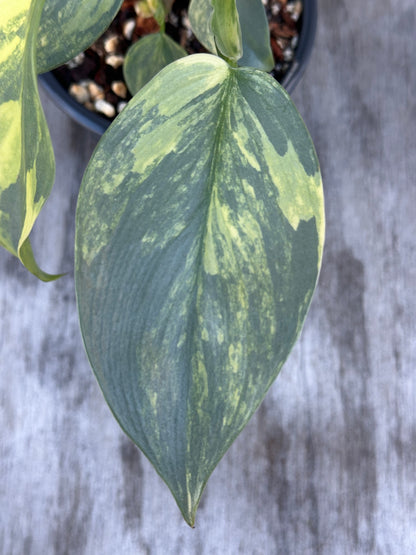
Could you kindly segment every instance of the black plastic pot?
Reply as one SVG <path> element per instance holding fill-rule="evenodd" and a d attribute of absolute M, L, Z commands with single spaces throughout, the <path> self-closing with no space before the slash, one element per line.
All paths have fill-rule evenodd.
<path fill-rule="evenodd" d="M 42 86 L 57 105 L 75 121 L 86 128 L 100 135 L 104 133 L 111 123 L 108 119 L 96 113 L 89 110 L 75 100 L 68 92 L 58 81 L 52 73 L 47 73 L 39 76 L 39 80 Z M 302 26 L 299 38 L 299 42 L 295 52 L 295 57 L 290 69 L 281 83 L 290 94 L 293 91 L 301 78 L 305 70 L 311 54 L 315 38 L 317 21 L 317 0 L 303 0 Z"/>

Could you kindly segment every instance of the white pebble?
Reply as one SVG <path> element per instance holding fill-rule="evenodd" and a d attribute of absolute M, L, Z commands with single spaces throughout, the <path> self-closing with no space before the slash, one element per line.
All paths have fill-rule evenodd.
<path fill-rule="evenodd" d="M 292 60 L 293 58 L 293 51 L 289 48 L 288 48 L 284 50 L 283 55 L 284 61 L 286 61 L 287 62 Z"/>
<path fill-rule="evenodd" d="M 76 99 L 79 103 L 83 104 L 88 101 L 89 101 L 90 97 L 90 96 L 87 89 L 81 85 L 80 84 L 72 83 L 69 88 L 69 92 L 72 97 Z"/>
<path fill-rule="evenodd" d="M 105 115 L 110 118 L 114 117 L 115 115 L 115 109 L 113 105 L 102 99 L 98 99 L 94 104 L 94 105 L 96 111 Z"/>
<path fill-rule="evenodd" d="M 127 90 L 126 86 L 123 81 L 116 81 L 112 82 L 111 87 L 112 91 L 118 96 L 122 98 L 125 98 L 127 94 Z"/>
<path fill-rule="evenodd" d="M 119 40 L 117 36 L 116 35 L 112 35 L 110 36 L 104 40 L 104 48 L 106 52 L 111 54 L 112 53 L 116 52 Z"/>
<path fill-rule="evenodd" d="M 124 57 L 120 55 L 115 55 L 113 54 L 106 57 L 105 62 L 109 65 L 116 69 L 122 65 L 124 61 Z"/>
<path fill-rule="evenodd" d="M 135 20 L 133 19 L 128 19 L 130 20 L 126 20 L 123 26 L 123 33 L 124 37 L 128 40 L 131 40 L 136 24 Z"/>

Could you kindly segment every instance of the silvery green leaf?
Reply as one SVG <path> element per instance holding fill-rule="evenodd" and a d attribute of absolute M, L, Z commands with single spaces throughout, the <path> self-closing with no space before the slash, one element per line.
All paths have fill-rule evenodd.
<path fill-rule="evenodd" d="M 189 7 L 189 17 L 192 29 L 199 41 L 211 52 L 220 55 L 233 62 L 235 62 L 241 58 L 242 54 L 242 42 L 240 26 L 236 4 L 236 0 L 192 0 Z"/>
<path fill-rule="evenodd" d="M 236 0 L 236 3 L 241 27 L 243 46 L 243 56 L 239 61 L 239 65 L 253 67 L 266 71 L 271 71 L 275 65 L 273 55 L 270 44 L 270 33 L 265 8 L 261 0 Z"/>
<path fill-rule="evenodd" d="M 170 63 L 182 57 L 187 56 L 187 52 L 177 43 L 164 33 L 156 33 L 145 36 L 132 45 L 128 51 L 123 66 L 123 72 L 126 83 L 132 95 L 133 95 L 149 81 L 162 69 Z"/>
<path fill-rule="evenodd" d="M 197 507 L 210 474 L 263 399 L 301 331 L 318 276 L 324 239 L 323 193 L 318 163 L 309 134 L 287 93 L 264 71 L 232 67 L 216 56 L 201 54 L 180 59 L 165 68 L 133 98 L 102 138 L 85 173 L 78 202 L 76 222 L 76 288 L 81 328 L 88 356 L 108 404 L 124 431 L 143 451 L 170 488 L 188 524 L 193 525 Z"/>

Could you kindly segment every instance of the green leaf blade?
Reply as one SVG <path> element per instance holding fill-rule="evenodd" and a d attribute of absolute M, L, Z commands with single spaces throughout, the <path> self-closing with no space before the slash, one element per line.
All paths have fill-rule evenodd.
<path fill-rule="evenodd" d="M 275 65 L 270 43 L 270 33 L 265 8 L 261 0 L 236 0 L 236 2 L 241 28 L 243 47 L 243 55 L 239 61 L 240 66 L 254 67 L 266 71 L 271 71 Z"/>
<path fill-rule="evenodd" d="M 122 0 L 46 0 L 42 14 L 38 39 L 37 62 L 37 72 L 42 73 L 48 71 L 68 61 L 91 45 L 108 27 L 121 7 Z"/>
<path fill-rule="evenodd" d="M 214 54 L 218 53 L 214 35 L 212 28 L 213 7 L 211 1 L 197 0 L 191 0 L 188 11 L 188 15 L 192 29 L 195 35 L 204 47 L 210 52 Z"/>
<path fill-rule="evenodd" d="M 120 425 L 148 457 L 171 490 L 187 522 L 193 525 L 198 502 L 211 472 L 261 402 L 300 332 L 318 275 L 323 243 L 323 201 L 319 168 L 308 133 L 286 93 L 265 74 L 252 70 L 233 70 L 216 56 L 196 55 L 172 63 L 135 97 L 103 138 L 85 174 L 77 208 L 76 285 L 81 327 L 89 359 L 105 396 Z M 168 83 L 173 96 L 162 95 Z M 258 90 L 263 91 L 258 102 L 253 101 Z M 110 152 L 117 165 L 108 162 Z M 290 135 L 294 122 L 296 137 Z M 273 125 L 262 121 L 267 116 Z"/>
<path fill-rule="evenodd" d="M 241 58 L 243 51 L 240 24 L 235 0 L 192 0 L 189 7 L 189 17 L 192 29 L 198 39 L 210 52 L 223 56 L 228 60 L 234 62 Z"/>
<path fill-rule="evenodd" d="M 136 94 L 139 90 L 153 78 L 159 71 L 172 62 L 183 57 L 187 56 L 187 52 L 168 36 L 164 33 L 156 33 L 145 36 L 135 43 L 132 46 L 128 51 L 123 66 L 123 72 L 126 83 L 132 95 Z"/>
<path fill-rule="evenodd" d="M 0 97 L 0 244 L 20 259 L 23 264 L 36 276 L 45 281 L 57 278 L 41 271 L 34 260 L 28 237 L 36 219 L 53 185 L 55 168 L 52 147 L 47 126 L 38 95 L 35 65 L 36 34 L 44 0 L 33 1 L 23 0 L 2 10 L 2 19 L 0 23 L 0 80 L 2 84 Z"/>
<path fill-rule="evenodd" d="M 236 62 L 242 57 L 243 49 L 239 16 L 236 5 L 236 0 L 212 0 L 213 8 L 212 26 L 218 50 L 222 53 L 225 58 Z"/>

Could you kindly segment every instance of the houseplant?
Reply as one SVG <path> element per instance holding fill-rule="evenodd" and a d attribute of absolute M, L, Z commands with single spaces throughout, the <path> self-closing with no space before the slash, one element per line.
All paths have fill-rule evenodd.
<path fill-rule="evenodd" d="M 153 20 L 149 22 L 132 10 L 133 6 L 126 0 L 120 12 L 98 43 L 81 56 L 81 60 L 70 61 L 67 67 L 59 68 L 39 76 L 42 87 L 60 108 L 81 125 L 100 135 L 105 132 L 111 121 L 103 115 L 84 106 L 83 100 L 77 101 L 69 92 L 70 86 L 82 82 L 87 83 L 89 79 L 94 79 L 94 70 L 100 73 L 100 86 L 106 83 L 102 68 L 106 52 L 106 41 L 111 42 L 116 36 L 119 40 L 116 44 L 116 53 L 124 56 L 126 48 L 143 30 L 153 26 Z M 275 49 L 280 62 L 273 74 L 289 93 L 293 92 L 307 65 L 313 46 L 317 20 L 317 0 L 303 0 L 300 19 L 298 6 L 294 3 L 290 4 L 279 4 L 280 8 L 277 12 L 274 0 L 269 0 L 266 4 L 274 28 L 272 41 L 276 44 Z M 183 37 L 189 30 L 181 23 L 187 17 L 183 7 L 188 0 L 177 1 L 172 5 L 175 9 L 169 17 L 167 25 L 170 29 L 170 34 L 183 44 Z M 124 97 L 117 100 L 107 82 L 106 89 L 113 98 L 112 102 L 115 109 L 119 110 L 118 104 L 125 105 Z M 112 77 L 113 81 L 122 78 L 121 67 Z M 193 40 L 189 38 L 187 44 L 193 47 Z M 288 52 L 290 61 L 284 61 Z M 91 57 L 95 57 L 95 63 L 91 62 Z M 283 50 L 290 46 L 289 52 Z M 132 24 L 135 31 L 133 37 Z M 101 57 L 99 62 L 97 56 Z"/>
<path fill-rule="evenodd" d="M 307 130 L 286 92 L 263 70 L 237 66 L 249 37 L 241 32 L 240 15 L 255 4 L 234 0 L 192 0 L 194 32 L 213 53 L 189 56 L 171 63 L 142 88 L 102 137 L 85 173 L 79 197 L 76 217 L 75 274 L 80 323 L 87 354 L 108 404 L 124 431 L 143 451 L 170 488 L 186 521 L 193 526 L 199 500 L 210 473 L 263 399 L 300 332 L 318 276 L 323 244 L 324 225 L 322 187 L 317 159 Z M 21 0 L 12 6 L 1 0 L 0 47 L 0 243 L 23 262 L 32 273 L 46 281 L 53 278 L 38 268 L 30 246 L 29 233 L 53 182 L 53 155 L 36 88 L 36 72 L 48 66 L 72 57 L 74 48 L 55 39 L 64 35 L 70 41 L 103 31 L 103 2 Z M 58 15 L 52 31 L 41 21 L 45 13 Z M 166 9 L 163 1 L 151 1 L 153 10 Z M 74 12 L 80 28 L 74 33 Z"/>

